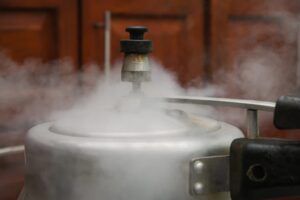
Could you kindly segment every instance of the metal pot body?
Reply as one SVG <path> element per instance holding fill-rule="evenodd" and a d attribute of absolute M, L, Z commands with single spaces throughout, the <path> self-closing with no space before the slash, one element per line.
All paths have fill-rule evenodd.
<path fill-rule="evenodd" d="M 140 200 L 181 200 L 204 199 L 229 199 L 229 193 L 218 193 L 194 197 L 189 192 L 189 162 L 195 158 L 228 154 L 230 144 L 233 139 L 243 136 L 240 130 L 228 124 L 218 122 L 218 128 L 209 132 L 198 134 L 196 128 L 186 133 L 172 136 L 138 137 L 125 137 L 121 138 L 113 137 L 85 137 L 65 135 L 51 131 L 51 123 L 45 123 L 32 128 L 29 132 L 26 141 L 26 171 L 24 200 Z"/>

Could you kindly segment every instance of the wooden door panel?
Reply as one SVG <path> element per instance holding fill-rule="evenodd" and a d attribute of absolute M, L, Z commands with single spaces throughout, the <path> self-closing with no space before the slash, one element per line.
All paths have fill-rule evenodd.
<path fill-rule="evenodd" d="M 279 95 L 285 95 L 291 93 L 297 86 L 297 70 L 298 34 L 299 32 L 297 18 L 297 14 L 300 10 L 300 2 L 296 0 L 227 0 L 223 1 L 219 0 L 211 0 L 211 30 L 212 34 L 211 41 L 211 59 L 210 64 L 212 75 L 216 74 L 220 71 L 230 75 L 224 83 L 229 89 L 228 97 L 245 98 L 275 101 Z M 275 129 L 272 123 L 272 114 L 263 114 L 261 126 L 262 127 L 261 134 L 264 136 L 294 138 L 299 138 L 295 132 L 287 131 L 279 131 Z M 243 75 L 248 71 L 248 80 L 243 79 Z M 214 80 L 217 82 L 220 76 L 216 75 Z M 256 72 L 255 68 L 262 72 Z"/>
<path fill-rule="evenodd" d="M 225 0 L 224 4 L 225 3 L 229 5 L 228 8 L 228 12 L 231 15 L 243 16 L 246 15 L 267 16 L 269 15 L 274 16 L 274 14 L 278 15 L 283 14 L 295 14 L 299 11 L 300 7 L 299 2 L 298 0 L 249 0 L 245 1 L 239 0 Z"/>
<path fill-rule="evenodd" d="M 290 36 L 287 34 L 294 34 L 291 32 L 286 33 L 286 28 L 281 19 L 271 18 L 272 19 L 260 18 L 243 18 L 229 17 L 226 44 L 226 48 L 230 49 L 224 53 L 228 69 L 238 67 L 243 64 L 244 60 L 242 59 L 251 59 L 255 51 L 262 48 L 262 53 L 271 53 L 277 56 L 279 60 L 284 62 L 285 66 L 280 66 L 285 73 L 279 78 L 283 79 L 277 81 L 289 81 L 289 84 L 282 84 L 283 87 L 292 85 L 296 85 L 297 73 L 296 63 L 297 51 L 297 44 L 295 40 L 289 40 Z M 288 92 L 290 88 L 286 88 L 285 92 Z M 274 61 L 274 65 L 280 65 Z M 275 98 L 270 96 L 270 100 Z"/>
<path fill-rule="evenodd" d="M 211 55 L 212 54 L 211 66 L 215 73 L 220 67 L 224 67 L 230 70 L 235 64 L 241 54 L 249 52 L 256 48 L 264 48 L 278 54 L 286 63 L 289 68 L 288 72 L 294 75 L 293 80 L 294 82 L 296 78 L 295 68 L 297 47 L 296 37 L 298 30 L 295 25 L 296 25 L 294 9 L 300 8 L 300 3 L 292 0 L 285 1 L 283 0 L 277 0 L 273 1 L 267 0 L 262 1 L 254 0 L 247 1 L 237 0 L 228 0 L 224 1 L 212 0 L 212 37 L 211 41 L 212 47 Z"/>
<path fill-rule="evenodd" d="M 58 39 L 58 33 L 56 30 L 56 18 L 54 10 L 50 10 L 46 11 L 0 11 L 0 47 L 2 51 L 14 60 L 21 61 L 31 57 L 41 59 L 45 61 L 54 59 L 58 57 L 58 45 L 57 47 Z"/>
<path fill-rule="evenodd" d="M 9 20 L 2 20 L 2 25 L 5 27 L 10 29 L 11 33 L 17 34 L 19 31 L 23 30 L 24 34 L 20 33 L 21 37 L 30 37 L 31 44 L 30 46 L 28 41 L 17 42 L 19 35 L 15 37 L 10 36 L 11 46 L 7 46 L 11 54 L 21 58 L 23 57 L 17 52 L 13 53 L 13 48 L 23 52 L 24 56 L 33 54 L 33 56 L 37 55 L 37 58 L 48 58 L 52 59 L 65 58 L 69 58 L 74 64 L 74 70 L 78 69 L 79 60 L 78 41 L 79 38 L 78 33 L 79 26 L 78 19 L 78 4 L 77 0 L 45 0 L 41 1 L 35 0 L 0 0 L 0 14 Z M 29 35 L 31 34 L 36 34 L 37 38 Z M 0 34 L 0 39 L 5 40 Z M 43 52 L 38 52 L 38 49 Z M 31 47 L 33 51 L 31 54 Z M 6 24 L 12 24 L 10 26 Z M 23 61 L 21 60 L 16 60 L 17 61 Z"/>
<path fill-rule="evenodd" d="M 0 56 L 0 73 L 1 77 L 15 77 L 16 74 L 21 76 L 13 82 L 4 84 L 1 81 L 0 96 L 0 147 L 11 146 L 23 143 L 24 134 L 29 126 L 32 126 L 32 121 L 24 116 L 20 117 L 23 111 L 35 102 L 42 96 L 46 97 L 50 91 L 43 83 L 38 84 L 39 80 L 41 82 L 46 81 L 48 75 L 54 72 L 61 75 L 58 79 L 64 79 L 64 74 L 69 74 L 78 69 L 79 60 L 78 49 L 78 25 L 77 0 L 0 0 L 0 50 L 6 54 L 6 57 Z M 16 200 L 23 184 L 24 164 L 24 154 L 19 154 L 0 157 L 0 200 Z M 55 66 L 44 64 L 55 59 L 62 59 L 67 57 L 74 65 L 73 69 L 66 65 Z M 33 58 L 42 61 L 40 62 L 27 62 L 28 58 Z M 46 113 L 47 109 L 41 109 L 38 114 Z M 12 89 L 14 85 L 18 88 L 23 88 L 16 90 Z M 7 84 L 10 87 L 2 87 Z M 25 81 L 26 85 L 22 85 Z"/>
<path fill-rule="evenodd" d="M 22 112 L 23 108 L 26 108 L 26 103 L 17 103 L 20 102 L 34 102 L 35 98 L 41 95 L 41 91 L 46 93 L 46 88 L 41 88 L 37 80 L 44 78 L 44 82 L 47 80 L 47 74 L 53 74 L 53 70 L 58 75 L 57 79 L 64 80 L 64 74 L 69 74 L 78 69 L 79 59 L 78 52 L 78 31 L 77 0 L 48 0 L 44 1 L 32 0 L 27 1 L 17 0 L 8 1 L 4 0 L 0 2 L 0 51 L 5 53 L 6 57 L 1 55 L 2 62 L 0 64 L 0 74 L 6 77 L 14 77 L 14 74 L 18 74 L 19 70 L 23 73 L 25 77 L 19 77 L 27 80 L 24 91 L 18 91 L 3 87 L 1 89 L 2 98 L 0 99 L 3 103 L 0 107 L 1 112 L 0 119 L 7 119 L 0 122 L 0 127 L 15 129 L 11 123 L 13 118 Z M 57 59 L 64 59 L 69 58 L 73 65 L 73 68 L 68 65 L 60 65 L 42 64 Z M 27 62 L 28 58 L 37 60 L 41 60 L 41 64 L 39 61 Z M 22 124 L 27 124 L 33 123 L 25 120 Z M 16 86 L 24 81 L 19 83 L 16 79 Z M 13 101 L 7 101 L 10 97 Z M 41 85 L 45 87 L 45 82 Z"/>
<path fill-rule="evenodd" d="M 111 27 L 112 35 L 111 39 L 112 47 L 111 51 L 112 55 L 112 64 L 123 56 L 119 50 L 119 40 L 128 38 L 128 34 L 124 31 L 126 26 L 139 25 L 147 26 L 150 32 L 146 34 L 146 38 L 153 40 L 154 48 L 152 57 L 160 62 L 167 68 L 176 73 L 181 84 L 187 84 L 192 81 L 204 77 L 203 50 L 203 18 L 202 14 L 204 8 L 203 1 L 173 1 L 165 0 L 161 1 L 155 0 L 142 3 L 136 0 L 126 1 L 92 0 L 84 1 L 83 24 L 84 29 L 83 38 L 83 58 L 85 63 L 96 62 L 101 66 L 103 62 L 103 31 L 93 29 L 93 23 L 104 21 L 103 17 L 105 11 L 111 11 Z M 88 15 L 84 13 L 90 12 Z"/>
<path fill-rule="evenodd" d="M 212 15 L 211 24 L 212 22 L 211 53 L 210 69 L 215 81 L 218 81 L 218 71 L 223 71 L 228 74 L 231 73 L 236 76 L 241 75 L 236 73 L 243 72 L 246 63 L 251 61 L 255 69 L 255 59 L 264 59 L 263 66 L 267 69 L 268 65 L 274 65 L 274 71 L 270 71 L 269 74 L 259 74 L 266 75 L 264 79 L 260 80 L 262 87 L 257 87 L 257 90 L 261 90 L 265 84 L 262 83 L 267 80 L 270 73 L 282 71 L 282 73 L 278 80 L 276 92 L 268 96 L 259 96 L 247 95 L 246 87 L 240 89 L 246 91 L 238 91 L 239 85 L 234 86 L 234 81 L 229 79 L 225 82 L 232 87 L 229 95 L 238 97 L 259 99 L 264 100 L 275 100 L 278 95 L 286 93 L 296 88 L 297 76 L 298 27 L 295 11 L 298 7 L 300 11 L 300 3 L 292 0 L 285 1 L 281 0 L 270 1 L 270 0 L 259 1 L 255 0 L 246 1 L 238 0 L 228 0 L 224 1 L 212 0 L 212 5 L 211 9 Z M 255 78 L 255 73 L 253 73 L 253 81 Z M 239 78 L 231 76 L 231 79 Z M 258 57 L 259 50 L 261 53 Z M 251 89 L 251 84 L 248 88 Z"/>

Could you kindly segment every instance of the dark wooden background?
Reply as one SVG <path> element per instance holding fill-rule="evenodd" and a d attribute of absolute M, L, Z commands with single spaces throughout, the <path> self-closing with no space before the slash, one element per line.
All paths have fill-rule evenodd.
<path fill-rule="evenodd" d="M 295 21 L 300 10 L 300 1 L 296 0 L 176 0 L 81 0 L 0 0 L 0 48 L 5 54 L 16 62 L 22 63 L 29 58 L 38 58 L 45 62 L 68 57 L 73 65 L 71 69 L 63 65 L 54 69 L 60 73 L 63 80 L 69 74 L 88 71 L 84 64 L 95 63 L 99 65 L 101 71 L 103 67 L 104 31 L 102 27 L 95 27 L 96 23 L 103 24 L 105 11 L 111 11 L 112 51 L 111 63 L 121 58 L 123 54 L 119 53 L 119 40 L 128 37 L 124 30 L 127 25 L 145 25 L 151 30 L 145 37 L 153 39 L 155 51 L 152 56 L 159 61 L 170 70 L 175 73 L 180 83 L 184 86 L 199 84 L 199 80 L 204 85 L 210 82 L 221 84 L 227 83 L 230 90 L 229 97 L 258 98 L 243 94 L 228 81 L 220 79 L 220 71 L 233 74 L 239 66 L 240 52 L 249 52 L 259 47 L 275 49 L 275 53 L 284 61 L 282 82 L 289 82 L 295 88 L 282 89 L 283 93 L 296 88 L 298 47 L 297 40 L 298 30 Z M 17 93 L 13 91 L 0 94 L 0 98 L 9 98 L 20 100 L 0 106 L 0 147 L 22 144 L 27 128 L 33 124 L 29 121 L 20 122 L 21 126 L 15 127 L 12 119 L 26 108 L 28 100 L 33 100 L 38 93 L 47 92 L 47 88 L 37 85 L 36 90 Z M 0 158 L 0 200 L 15 200 L 23 184 L 24 164 L 24 156 L 20 154 Z M 263 136 L 275 136 L 298 139 L 296 132 L 280 132 L 273 129 L 270 118 L 264 122 Z M 29 69 L 37 76 L 41 73 L 46 74 L 52 70 L 51 65 L 43 65 L 42 69 L 37 64 L 36 68 Z M 0 73 L 3 77 L 7 72 L 0 63 Z M 75 80 L 74 84 L 79 84 Z"/>

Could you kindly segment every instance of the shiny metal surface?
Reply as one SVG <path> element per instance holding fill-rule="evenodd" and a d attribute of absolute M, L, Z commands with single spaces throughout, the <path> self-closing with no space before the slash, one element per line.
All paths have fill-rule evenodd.
<path fill-rule="evenodd" d="M 110 71 L 111 65 L 110 67 L 111 53 L 111 12 L 109 11 L 105 11 L 104 18 L 105 18 L 104 23 L 104 74 L 107 81 L 110 76 Z"/>
<path fill-rule="evenodd" d="M 229 155 L 220 155 L 216 156 L 202 157 L 194 159 L 190 163 L 190 179 L 189 186 L 190 194 L 196 196 L 200 196 L 204 194 L 218 193 L 223 192 L 229 191 Z"/>
<path fill-rule="evenodd" d="M 133 92 L 137 93 L 141 93 L 141 83 L 146 82 L 151 80 L 151 70 L 149 64 L 148 58 L 148 54 L 152 51 L 152 41 L 148 40 L 144 40 L 144 33 L 148 31 L 148 27 L 138 26 L 130 26 L 125 29 L 130 35 L 129 40 L 120 40 L 121 52 L 125 53 L 121 76 L 122 81 L 132 82 L 133 86 Z"/>
<path fill-rule="evenodd" d="M 9 155 L 13 154 L 20 153 L 24 152 L 24 145 L 20 145 L 16 146 L 12 146 L 1 148 L 0 149 L 0 157 Z"/>
<path fill-rule="evenodd" d="M 80 118 L 75 117 L 68 121 L 62 120 L 54 122 L 50 127 L 50 131 L 57 134 L 84 137 L 107 138 L 114 138 L 118 139 L 123 138 L 138 138 L 140 137 L 145 138 L 149 137 L 149 138 L 165 136 L 178 136 L 183 135 L 193 129 L 197 129 L 197 134 L 202 134 L 215 131 L 221 129 L 221 123 L 215 120 L 195 115 L 189 114 L 180 110 L 169 110 L 159 115 L 155 112 L 147 112 L 146 114 L 154 118 L 145 125 L 145 114 L 143 114 L 138 117 L 134 117 L 133 120 L 129 121 L 125 124 L 121 124 L 125 117 L 129 118 L 129 115 L 122 116 L 120 119 L 116 118 L 122 114 L 118 113 L 112 116 L 107 113 L 107 118 L 111 118 L 114 123 L 118 125 L 116 128 L 112 127 L 108 130 L 102 128 L 110 121 L 107 120 L 103 123 L 97 120 L 93 120 L 90 118 L 86 118 L 88 121 L 84 121 Z M 132 124 L 130 129 L 127 123 Z M 85 123 L 88 123 L 88 126 L 84 126 Z M 141 126 L 137 126 L 137 124 L 141 124 Z M 162 121 L 165 123 L 160 123 Z"/>
<path fill-rule="evenodd" d="M 258 111 L 256 110 L 248 109 L 247 112 L 247 138 L 249 138 L 253 139 L 258 137 L 259 135 L 259 128 Z"/>
<path fill-rule="evenodd" d="M 133 82 L 133 83 L 137 82 L 139 83 L 149 81 L 151 80 L 151 71 L 147 54 L 126 54 L 125 56 L 123 65 L 122 70 L 122 77 L 121 75 L 122 81 L 124 81 Z"/>
<path fill-rule="evenodd" d="M 165 98 L 168 102 L 173 103 L 199 104 L 204 105 L 230 107 L 234 107 L 238 108 L 247 109 L 247 123 L 246 121 L 247 131 L 246 136 L 253 139 L 258 137 L 259 135 L 259 128 L 258 111 L 263 111 L 274 112 L 275 107 L 275 103 L 274 102 L 262 101 L 248 100 L 236 99 L 222 98 L 204 97 L 196 97 L 184 96 L 182 97 L 169 97 Z"/>
<path fill-rule="evenodd" d="M 195 158 L 228 154 L 230 144 L 233 139 L 244 136 L 240 130 L 226 123 L 219 122 L 219 128 L 199 133 L 196 127 L 180 134 L 170 135 L 157 135 L 153 137 L 106 137 L 89 137 L 73 136 L 66 134 L 58 134 L 50 131 L 51 123 L 42 124 L 30 129 L 26 141 L 26 162 L 25 195 L 24 200 L 115 200 L 119 199 L 126 200 L 153 200 L 157 199 L 172 200 L 191 200 L 196 199 L 189 192 L 189 162 Z M 229 199 L 229 193 L 211 193 L 213 194 L 200 195 L 199 199 Z M 200 183 L 205 187 L 205 180 Z"/>
<path fill-rule="evenodd" d="M 173 97 L 169 97 L 165 98 L 168 102 L 177 103 L 198 104 L 205 105 L 230 107 L 234 107 L 247 109 L 258 110 L 264 111 L 273 112 L 275 108 L 275 103 L 273 102 L 263 101 L 249 100 L 237 99 L 223 98 L 205 97 L 201 97 L 181 96 L 175 96 Z"/>

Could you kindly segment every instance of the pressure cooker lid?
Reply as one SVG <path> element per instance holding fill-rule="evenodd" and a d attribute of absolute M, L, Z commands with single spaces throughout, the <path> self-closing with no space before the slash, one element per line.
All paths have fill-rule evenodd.
<path fill-rule="evenodd" d="M 59 134 L 83 137 L 126 137 L 161 136 L 178 135 L 188 133 L 193 129 L 197 129 L 197 134 L 205 133 L 214 131 L 220 129 L 220 123 L 212 119 L 202 117 L 194 115 L 192 115 L 180 110 L 166 110 L 162 111 L 148 109 L 132 112 L 102 111 L 97 115 L 90 115 L 80 112 L 76 113 L 76 112 L 67 118 L 64 118 L 57 121 L 50 127 L 51 131 Z"/>

